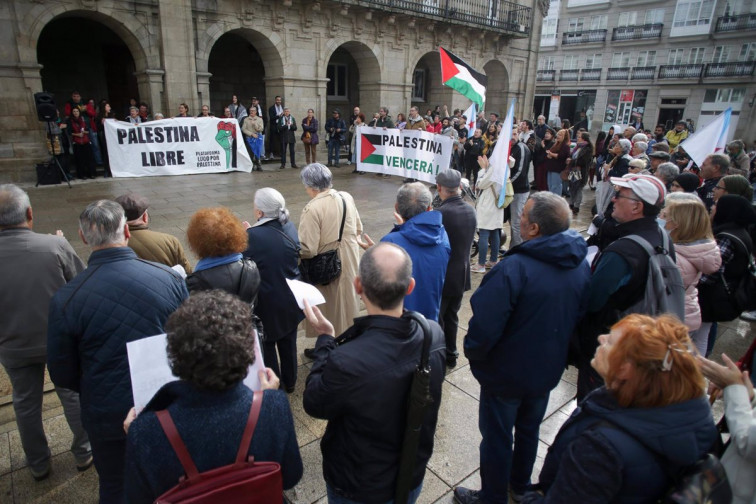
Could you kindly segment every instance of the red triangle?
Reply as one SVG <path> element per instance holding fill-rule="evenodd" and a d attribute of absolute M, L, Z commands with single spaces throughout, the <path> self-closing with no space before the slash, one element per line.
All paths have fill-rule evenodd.
<path fill-rule="evenodd" d="M 442 82 L 446 82 L 452 78 L 460 72 L 445 50 L 441 47 L 439 47 L 440 58 L 441 62 L 442 78 Z"/>
<path fill-rule="evenodd" d="M 475 118 L 471 118 L 473 119 L 470 119 L 468 125 L 468 129 L 471 129 L 475 127 L 476 123 Z"/>
<path fill-rule="evenodd" d="M 361 157 L 360 161 L 362 162 L 376 150 L 372 143 L 367 139 L 365 135 L 360 136 L 362 140 L 361 147 Z"/>

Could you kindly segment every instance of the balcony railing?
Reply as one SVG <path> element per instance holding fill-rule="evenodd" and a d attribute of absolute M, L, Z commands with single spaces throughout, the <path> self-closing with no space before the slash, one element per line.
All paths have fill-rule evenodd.
<path fill-rule="evenodd" d="M 551 82 L 555 81 L 555 77 L 556 71 L 554 70 L 537 70 L 537 81 L 542 82 Z"/>
<path fill-rule="evenodd" d="M 645 67 L 632 67 L 630 79 L 633 80 L 653 80 L 656 72 L 656 66 L 647 66 Z"/>
<path fill-rule="evenodd" d="M 335 3 L 350 5 L 356 5 L 371 9 L 378 9 L 384 12 L 418 16 L 451 23 L 470 25 L 485 29 L 502 33 L 508 33 L 523 36 L 529 35 L 531 27 L 532 9 L 509 1 L 499 0 L 493 3 L 487 0 L 337 0 L 331 0 Z"/>
<path fill-rule="evenodd" d="M 576 70 L 569 69 L 571 70 L 560 70 L 560 81 L 578 81 L 579 75 L 579 70 L 575 69 Z"/>
<path fill-rule="evenodd" d="M 658 23 L 654 24 L 650 24 L 630 26 L 620 27 L 613 28 L 612 41 L 620 41 L 645 39 L 660 38 L 664 24 Z"/>
<path fill-rule="evenodd" d="M 742 14 L 740 15 L 719 17 L 716 22 L 715 29 L 716 33 L 744 30 L 751 30 L 756 29 L 756 14 Z"/>
<path fill-rule="evenodd" d="M 749 61 L 747 62 L 713 63 L 707 64 L 705 70 L 704 76 L 712 78 L 723 77 L 748 77 L 753 76 L 754 73 L 755 61 Z"/>
<path fill-rule="evenodd" d="M 602 70 L 599 68 L 595 69 L 580 69 L 580 81 L 600 81 L 601 77 Z"/>
<path fill-rule="evenodd" d="M 563 35 L 562 45 L 569 45 L 604 42 L 607 34 L 607 29 L 600 29 L 598 30 L 586 30 L 571 32 L 564 32 Z"/>
<path fill-rule="evenodd" d="M 607 73 L 607 80 L 628 80 L 630 73 L 630 67 L 614 67 L 612 68 L 608 68 Z"/>
<path fill-rule="evenodd" d="M 658 79 L 697 79 L 701 77 L 704 68 L 704 64 L 681 64 L 679 65 L 663 65 L 659 66 Z"/>

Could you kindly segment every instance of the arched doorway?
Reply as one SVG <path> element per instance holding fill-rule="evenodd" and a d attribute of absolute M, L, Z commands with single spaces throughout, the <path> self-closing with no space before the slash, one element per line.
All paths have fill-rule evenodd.
<path fill-rule="evenodd" d="M 453 95 L 454 91 L 449 87 L 443 85 L 441 74 L 440 60 L 438 51 L 432 51 L 427 53 L 420 58 L 414 69 L 412 76 L 412 94 L 411 101 L 413 105 L 418 107 L 422 115 L 425 115 L 427 109 L 433 109 L 437 106 L 440 106 L 442 111 L 444 104 L 448 106 L 451 113 Z"/>
<path fill-rule="evenodd" d="M 253 96 L 258 98 L 262 106 L 271 105 L 273 101 L 271 96 L 270 104 L 266 99 L 266 88 L 265 84 L 266 66 L 260 51 L 256 47 L 254 42 L 255 34 L 247 30 L 236 30 L 226 33 L 219 38 L 212 47 L 208 61 L 208 71 L 211 75 L 210 80 L 210 107 L 212 113 L 218 116 L 223 116 L 224 107 L 231 103 L 232 96 L 236 95 L 240 101 L 245 107 L 249 107 Z"/>
<path fill-rule="evenodd" d="M 487 113 L 496 112 L 503 119 L 507 112 L 508 106 L 507 98 L 509 89 L 509 78 L 507 69 L 501 61 L 497 60 L 491 60 L 484 65 L 483 69 L 488 79 L 485 108 Z"/>
<path fill-rule="evenodd" d="M 43 67 L 40 72 L 43 90 L 53 93 L 61 113 L 64 103 L 70 99 L 72 91 L 79 91 L 85 100 L 94 99 L 96 104 L 103 99 L 110 101 L 113 110 L 120 119 L 125 118 L 130 98 L 140 99 L 134 58 L 130 50 L 118 34 L 100 22 L 75 15 L 61 15 L 47 24 L 41 32 L 37 44 L 37 60 Z"/>
<path fill-rule="evenodd" d="M 327 112 L 324 117 L 330 117 L 330 111 L 336 108 L 340 109 L 343 118 L 348 121 L 355 106 L 359 106 L 366 117 L 368 121 L 383 103 L 379 103 L 380 68 L 378 60 L 372 49 L 361 42 L 351 41 L 340 45 L 333 52 L 328 59 L 325 75 L 328 80 L 326 84 L 326 104 Z"/>

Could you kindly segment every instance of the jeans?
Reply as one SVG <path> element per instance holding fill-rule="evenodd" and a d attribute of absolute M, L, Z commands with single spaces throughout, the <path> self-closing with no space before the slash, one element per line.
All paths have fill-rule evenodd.
<path fill-rule="evenodd" d="M 30 468 L 37 472 L 43 472 L 49 462 L 51 455 L 43 428 L 42 415 L 43 391 L 45 363 L 38 363 L 22 367 L 5 369 L 12 386 L 13 406 L 22 446 Z M 74 436 L 71 449 L 78 464 L 85 462 L 91 454 L 91 448 L 87 434 L 81 423 L 81 412 L 78 393 L 58 387 L 56 392 L 61 402 L 67 422 Z"/>
<path fill-rule="evenodd" d="M 125 502 L 124 480 L 126 437 L 122 439 L 111 439 L 103 440 L 94 438 L 90 439 L 94 460 L 94 464 L 99 476 L 99 500 L 100 504 L 120 504 Z"/>
<path fill-rule="evenodd" d="M 271 368 L 280 379 L 285 389 L 294 387 L 297 380 L 297 354 L 296 337 L 297 329 L 295 329 L 277 341 L 265 341 L 263 345 L 263 359 L 266 366 Z M 279 356 L 280 358 L 280 368 L 279 365 Z"/>
<path fill-rule="evenodd" d="M 337 139 L 333 139 L 328 142 L 328 164 L 338 166 L 339 164 L 339 160 L 341 143 Z"/>
<path fill-rule="evenodd" d="M 96 165 L 103 165 L 103 160 L 102 155 L 99 143 L 98 132 L 90 132 L 89 137 L 92 149 L 94 160 Z"/>
<path fill-rule="evenodd" d="M 523 209 L 529 197 L 529 192 L 522 193 L 515 193 L 514 198 L 510 205 L 511 215 L 511 219 L 510 223 L 512 236 L 510 243 L 510 248 L 519 244 L 522 243 L 520 225 Z"/>
<path fill-rule="evenodd" d="M 438 322 L 444 332 L 446 345 L 446 353 L 447 357 L 453 356 L 458 357 L 457 345 L 456 344 L 458 329 L 458 312 L 461 307 L 463 295 L 461 294 L 457 296 L 448 296 L 442 295 Z"/>
<path fill-rule="evenodd" d="M 479 409 L 479 428 L 482 435 L 480 446 L 480 473 L 482 484 L 483 501 L 493 503 L 509 503 L 509 485 L 515 493 L 524 493 L 530 483 L 530 478 L 537 453 L 540 423 L 543 419 L 548 403 L 549 393 L 534 397 L 510 398 L 494 395 L 484 387 L 481 390 Z M 512 433 L 514 427 L 514 437 Z"/>
<path fill-rule="evenodd" d="M 330 485 L 326 482 L 328 502 L 330 504 L 362 504 L 358 501 L 355 501 L 338 495 Z M 407 500 L 408 504 L 414 504 L 419 497 L 422 489 L 422 483 L 415 488 L 416 489 L 410 491 Z M 394 504 L 394 499 L 391 499 L 384 504 Z"/>
<path fill-rule="evenodd" d="M 488 250 L 489 238 L 491 242 L 491 262 L 495 262 L 498 260 L 498 256 L 500 245 L 500 240 L 501 236 L 500 229 L 489 230 L 483 229 L 479 229 L 478 252 L 478 265 L 484 265 L 486 261 L 486 257 Z"/>
<path fill-rule="evenodd" d="M 710 330 L 712 326 L 712 322 L 702 322 L 701 326 L 694 331 L 690 332 L 690 337 L 698 352 L 702 356 L 706 356 L 707 352 L 709 337 Z"/>
<path fill-rule="evenodd" d="M 560 172 L 547 172 L 547 182 L 549 191 L 558 196 L 562 197 L 562 192 L 563 186 Z"/>

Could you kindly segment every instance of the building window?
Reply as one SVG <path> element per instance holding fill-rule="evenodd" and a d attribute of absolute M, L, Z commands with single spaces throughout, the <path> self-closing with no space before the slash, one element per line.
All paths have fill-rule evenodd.
<path fill-rule="evenodd" d="M 555 64 L 555 56 L 548 56 L 546 57 L 540 57 L 538 64 L 538 70 L 554 70 Z"/>
<path fill-rule="evenodd" d="M 695 47 L 691 48 L 688 56 L 688 64 L 700 64 L 704 62 L 705 51 L 705 47 Z"/>
<path fill-rule="evenodd" d="M 678 27 L 706 25 L 710 24 L 715 4 L 715 0 L 678 0 L 674 17 L 673 26 Z"/>
<path fill-rule="evenodd" d="M 730 46 L 726 45 L 722 46 L 717 46 L 715 47 L 712 59 L 712 63 L 724 63 L 728 62 L 729 58 L 730 50 Z"/>
<path fill-rule="evenodd" d="M 568 55 L 564 57 L 563 66 L 563 70 L 574 70 L 578 68 L 578 56 L 574 55 Z"/>
<path fill-rule="evenodd" d="M 348 81 L 347 76 L 347 66 L 339 64 L 329 64 L 327 67 L 327 77 L 329 80 L 327 86 L 327 98 L 347 98 Z"/>
<path fill-rule="evenodd" d="M 736 16 L 741 14 L 756 13 L 756 4 L 751 0 L 732 0 L 728 0 L 725 5 L 725 9 L 723 14 L 725 17 L 730 16 Z"/>
<path fill-rule="evenodd" d="M 593 30 L 606 29 L 607 27 L 608 15 L 598 15 L 588 18 L 582 17 L 568 19 L 568 32 L 577 32 L 585 30 Z"/>
<path fill-rule="evenodd" d="M 704 98 L 704 103 L 741 103 L 745 96 L 745 89 L 741 88 L 721 88 L 719 89 L 707 89 Z"/>
<path fill-rule="evenodd" d="M 684 49 L 673 49 L 669 51 L 667 65 L 678 65 L 682 64 L 683 59 L 683 55 Z"/>
<path fill-rule="evenodd" d="M 751 42 L 742 45 L 738 57 L 738 61 L 753 61 L 756 57 L 756 42 Z"/>
<path fill-rule="evenodd" d="M 631 53 L 627 52 L 615 52 L 612 56 L 611 68 L 629 67 L 630 63 Z"/>
<path fill-rule="evenodd" d="M 637 11 L 628 11 L 626 12 L 620 12 L 619 18 L 617 26 L 622 27 L 633 26 L 637 24 Z"/>
<path fill-rule="evenodd" d="M 413 84 L 412 101 L 426 102 L 426 69 L 416 69 L 413 74 Z"/>
<path fill-rule="evenodd" d="M 608 15 L 598 15 L 590 17 L 590 29 L 593 30 L 606 29 L 607 27 Z"/>
<path fill-rule="evenodd" d="M 582 31 L 583 29 L 585 18 L 570 18 L 568 21 L 568 32 Z"/>
<path fill-rule="evenodd" d="M 645 12 L 644 24 L 659 24 L 663 23 L 664 19 L 665 9 L 650 9 Z"/>
<path fill-rule="evenodd" d="M 586 59 L 585 68 L 588 69 L 594 69 L 603 67 L 601 66 L 602 59 L 602 54 L 598 53 L 593 54 L 586 55 Z"/>
<path fill-rule="evenodd" d="M 545 41 L 552 41 L 556 40 L 558 29 L 558 18 L 548 18 L 544 18 L 541 38 L 542 42 Z"/>
<path fill-rule="evenodd" d="M 641 67 L 649 67 L 655 65 L 656 51 L 639 51 L 638 56 L 636 62 L 636 66 Z"/>

